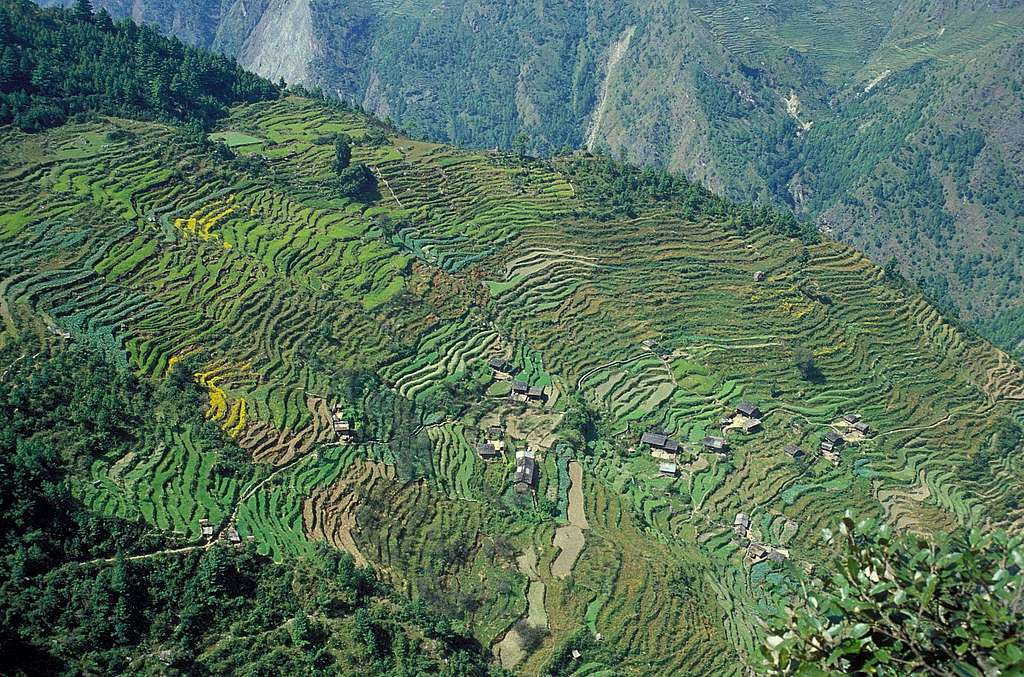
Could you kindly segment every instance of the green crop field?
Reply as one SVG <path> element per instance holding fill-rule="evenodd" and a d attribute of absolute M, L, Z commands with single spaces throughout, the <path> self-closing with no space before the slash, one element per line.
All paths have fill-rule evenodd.
<path fill-rule="evenodd" d="M 201 543 L 199 519 L 234 526 L 271 557 L 306 553 L 323 540 L 374 566 L 403 592 L 466 621 L 484 646 L 499 645 L 522 619 L 541 622 L 547 634 L 516 660 L 515 669 L 537 675 L 570 633 L 600 633 L 607 652 L 581 658 L 576 674 L 738 674 L 779 591 L 794 571 L 820 563 L 817 535 L 850 508 L 922 532 L 989 521 L 1020 525 L 1023 462 L 1013 431 L 1024 425 L 1024 372 L 1006 355 L 961 329 L 856 251 L 831 241 L 808 244 L 757 227 L 745 232 L 734 217 L 693 216 L 674 198 L 639 200 L 627 211 L 613 209 L 600 182 L 602 161 L 583 157 L 523 161 L 508 154 L 467 152 L 392 135 L 379 144 L 368 140 L 375 122 L 294 97 L 235 108 L 211 137 L 267 163 L 260 172 L 185 141 L 170 127 L 113 118 L 70 124 L 34 135 L 0 128 L 0 343 L 25 332 L 97 346 L 142 376 L 159 380 L 183 362 L 209 395 L 208 413 L 261 467 L 248 483 L 209 482 L 211 459 L 182 431 L 168 428 L 158 451 L 101 458 L 75 492 L 86 504 L 107 514 L 134 517 Z M 568 577 L 552 576 L 555 529 L 567 523 L 568 460 L 583 466 L 584 546 Z M 367 165 L 377 179 L 379 197 L 352 200 L 333 191 L 333 145 L 321 139 L 342 132 L 354 139 L 353 162 Z M 761 432 L 727 431 L 728 452 L 713 454 L 699 445 L 741 401 L 756 402 L 764 412 Z M 545 403 L 512 402 L 485 364 L 498 355 L 511 361 L 527 384 L 545 388 Z M 662 477 L 639 435 L 661 427 L 681 443 L 678 477 Z M 856 411 L 873 433 L 842 446 L 836 466 L 816 452 L 826 433 Z M 750 514 L 752 538 L 787 554 L 786 562 L 750 562 L 731 525 L 737 512 Z M 539 478 L 531 493 L 513 491 L 514 450 L 535 451 Z M 509 454 L 495 461 L 480 460 L 475 449 L 495 424 L 503 427 Z M 335 406 L 355 423 L 355 441 L 343 442 L 331 430 Z M 793 363 L 798 348 L 812 355 L 817 374 L 805 379 Z M 584 440 L 572 422 L 580 409 L 597 418 Z M 783 450 L 799 444 L 808 456 L 795 462 Z M 420 12 L 417 3 L 391 3 L 398 11 Z"/>

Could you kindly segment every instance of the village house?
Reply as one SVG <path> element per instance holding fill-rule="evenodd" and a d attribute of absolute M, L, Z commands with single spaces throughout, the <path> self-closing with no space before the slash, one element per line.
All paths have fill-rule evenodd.
<path fill-rule="evenodd" d="M 848 423 L 852 425 L 857 423 L 861 420 L 861 416 L 858 414 L 848 414 L 843 416 L 843 420 Z"/>
<path fill-rule="evenodd" d="M 825 436 L 824 439 L 823 444 L 828 444 L 834 447 L 843 444 L 845 440 L 844 440 L 843 436 L 834 430 L 830 430 Z"/>
<path fill-rule="evenodd" d="M 736 408 L 735 413 L 742 416 L 753 419 L 762 419 L 762 413 L 758 406 L 748 402 L 741 402 Z"/>
<path fill-rule="evenodd" d="M 500 456 L 500 452 L 492 443 L 482 443 L 477 445 L 476 450 L 481 459 L 486 460 L 492 460 Z"/>
<path fill-rule="evenodd" d="M 733 525 L 733 529 L 736 534 L 742 538 L 746 538 L 751 522 L 749 517 L 747 514 L 740 512 L 735 517 Z"/>
<path fill-rule="evenodd" d="M 341 442 L 349 442 L 353 441 L 355 432 L 353 423 L 345 417 L 343 408 L 338 404 L 334 410 L 332 417 L 332 426 L 335 433 Z"/>
<path fill-rule="evenodd" d="M 706 436 L 702 441 L 702 445 L 706 448 L 713 451 L 720 452 L 726 451 L 728 445 L 726 440 L 724 438 L 715 436 Z"/>
<path fill-rule="evenodd" d="M 795 460 L 801 459 L 804 455 L 803 450 L 797 445 L 791 444 L 784 447 L 785 454 L 786 453 Z"/>
<path fill-rule="evenodd" d="M 226 531 L 226 537 L 230 543 L 237 544 L 241 543 L 241 539 L 236 527 L 233 525 L 228 527 Z"/>
<path fill-rule="evenodd" d="M 752 433 L 762 429 L 762 423 L 760 419 L 754 418 L 745 420 L 742 426 L 745 433 Z"/>
<path fill-rule="evenodd" d="M 490 359 L 488 363 L 495 375 L 505 378 L 509 378 L 515 374 L 517 370 L 514 365 L 504 358 L 495 357 Z"/>
<path fill-rule="evenodd" d="M 536 478 L 536 462 L 532 450 L 527 449 L 516 453 L 516 467 L 514 477 L 514 486 L 516 491 L 520 493 L 524 493 L 532 489 Z"/>
<path fill-rule="evenodd" d="M 858 432 L 867 437 L 870 433 L 870 429 L 868 425 L 862 422 L 854 423 L 852 427 Z"/>
<path fill-rule="evenodd" d="M 641 438 L 641 444 L 646 444 L 653 448 L 665 451 L 673 454 L 678 452 L 679 446 L 678 442 L 670 438 L 662 432 L 651 431 L 643 434 Z"/>

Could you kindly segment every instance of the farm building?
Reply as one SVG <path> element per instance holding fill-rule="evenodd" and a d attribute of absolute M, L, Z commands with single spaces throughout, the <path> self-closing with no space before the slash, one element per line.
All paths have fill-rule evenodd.
<path fill-rule="evenodd" d="M 721 452 L 727 450 L 727 442 L 724 438 L 715 436 L 707 436 L 703 439 L 702 443 L 704 447 L 710 450 Z"/>
<path fill-rule="evenodd" d="M 534 485 L 536 473 L 536 462 L 532 455 L 522 454 L 517 454 L 516 464 L 516 468 L 514 476 L 514 486 L 516 491 L 522 493 L 529 491 Z"/>
<path fill-rule="evenodd" d="M 750 526 L 751 522 L 749 516 L 744 513 L 740 512 L 735 517 L 733 525 L 734 532 L 741 537 L 745 537 Z"/>
<path fill-rule="evenodd" d="M 762 428 L 762 423 L 760 419 L 754 418 L 746 420 L 743 424 L 743 429 L 745 433 L 750 433 L 758 431 Z"/>
<path fill-rule="evenodd" d="M 643 347 L 649 350 L 653 350 L 657 346 L 657 342 L 652 339 L 645 339 L 642 343 Z"/>
<path fill-rule="evenodd" d="M 762 418 L 762 413 L 758 406 L 748 402 L 741 402 L 736 408 L 736 414 L 744 416 L 748 418 L 758 419 Z"/>
<path fill-rule="evenodd" d="M 476 450 L 481 459 L 487 460 L 491 460 L 500 456 L 500 453 L 493 443 L 482 443 L 477 445 Z"/>
<path fill-rule="evenodd" d="M 798 445 L 790 444 L 785 447 L 784 451 L 795 460 L 804 457 L 804 452 Z"/>
<path fill-rule="evenodd" d="M 504 358 L 495 357 L 490 359 L 488 363 L 493 372 L 506 377 L 514 375 L 517 371 L 514 365 Z"/>
<path fill-rule="evenodd" d="M 332 426 L 335 433 L 341 441 L 346 442 L 352 441 L 354 437 L 354 424 L 344 416 L 344 412 L 340 405 L 335 407 L 332 418 Z"/>
<path fill-rule="evenodd" d="M 242 542 L 239 534 L 236 528 L 232 524 L 226 531 L 226 536 L 229 542 L 237 544 Z"/>
<path fill-rule="evenodd" d="M 527 390 L 526 395 L 527 399 L 533 401 L 540 401 L 544 399 L 545 395 L 544 388 L 540 386 L 532 386 Z"/>
<path fill-rule="evenodd" d="M 831 430 L 824 436 L 824 441 L 834 446 L 840 445 L 844 442 L 844 438 L 836 431 Z"/>
<path fill-rule="evenodd" d="M 663 433 L 651 431 L 643 434 L 641 440 L 641 444 L 646 444 L 654 448 L 674 453 L 678 451 L 679 446 L 678 442 L 668 437 Z"/>
<path fill-rule="evenodd" d="M 675 477 L 678 473 L 678 469 L 676 463 L 666 463 L 668 462 L 659 464 L 659 473 L 664 476 Z"/>
<path fill-rule="evenodd" d="M 850 424 L 856 424 L 861 420 L 861 416 L 858 414 L 848 414 L 843 416 L 843 420 Z"/>
<path fill-rule="evenodd" d="M 199 523 L 202 536 L 208 538 L 213 535 L 213 526 L 210 524 L 208 519 L 204 518 L 200 519 Z"/>

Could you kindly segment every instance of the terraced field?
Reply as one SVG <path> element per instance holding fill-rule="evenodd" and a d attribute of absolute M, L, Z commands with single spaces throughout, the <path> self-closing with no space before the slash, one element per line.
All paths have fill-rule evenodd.
<path fill-rule="evenodd" d="M 209 394 L 208 415 L 262 467 L 248 486 L 208 483 L 210 459 L 180 430 L 168 429 L 161 447 L 96 463 L 80 498 L 107 513 L 138 517 L 201 543 L 199 519 L 235 528 L 272 556 L 305 551 L 321 539 L 378 568 L 404 591 L 464 620 L 485 646 L 499 641 L 518 623 L 545 618 L 542 639 L 516 658 L 516 669 L 534 675 L 570 633 L 584 628 L 627 657 L 621 666 L 584 656 L 578 673 L 685 674 L 738 672 L 782 579 L 818 562 L 817 534 L 850 507 L 923 532 L 990 520 L 1021 525 L 1024 515 L 1019 429 L 1024 423 L 1024 373 L 1010 358 L 958 328 L 855 251 L 833 242 L 809 245 L 758 229 L 741 236 L 733 219 L 686 219 L 675 199 L 641 201 L 630 216 L 611 216 L 605 193 L 594 188 L 599 162 L 581 157 L 531 162 L 388 136 L 359 114 L 330 111 L 308 100 L 293 98 L 236 109 L 218 132 L 238 153 L 266 164 L 257 171 L 184 141 L 167 127 L 115 119 L 71 125 L 33 136 L 0 129 L 0 341 L 23 331 L 100 346 L 144 376 L 159 380 L 182 363 Z M 353 201 L 333 189 L 333 138 L 340 131 L 355 139 L 353 160 L 372 168 L 380 196 Z M 718 455 L 699 445 L 743 399 L 764 411 L 762 432 L 726 431 L 730 449 Z M 852 411 L 861 415 L 873 434 L 841 447 L 838 466 L 817 455 L 823 436 Z M 544 387 L 544 402 L 515 403 L 485 365 L 494 355 L 509 359 L 527 385 Z M 659 427 L 681 443 L 677 476 L 664 476 L 638 437 Z M 788 562 L 751 561 L 731 525 L 738 511 L 751 515 L 750 537 L 787 555 Z M 586 515 L 579 556 L 560 563 L 556 532 Z M 533 452 L 538 476 L 530 491 L 514 491 L 515 454 Z M 584 406 L 596 413 L 597 425 L 582 445 L 572 420 Z M 476 454 L 498 426 L 508 453 L 492 461 Z M 336 406 L 355 427 L 354 442 L 338 440 L 331 425 Z M 817 375 L 805 380 L 793 363 L 797 347 L 813 354 Z M 783 449 L 793 443 L 808 453 L 796 462 Z M 524 572 L 520 559 L 531 551 L 537 561 Z"/>

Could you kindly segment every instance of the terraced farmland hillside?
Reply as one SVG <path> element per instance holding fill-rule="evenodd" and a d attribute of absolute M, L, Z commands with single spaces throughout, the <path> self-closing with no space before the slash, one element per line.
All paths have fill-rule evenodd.
<path fill-rule="evenodd" d="M 274 558 L 307 552 L 322 539 L 375 566 L 401 590 L 463 620 L 506 666 L 534 675 L 577 648 L 574 674 L 737 674 L 757 638 L 758 622 L 797 571 L 818 564 L 817 534 L 849 508 L 922 532 L 990 522 L 1019 525 L 1024 519 L 1021 427 L 1024 423 L 1024 373 L 1006 355 L 960 329 L 856 251 L 835 242 L 804 242 L 674 180 L 582 156 L 541 162 L 451 148 L 390 135 L 360 114 L 333 111 L 307 99 L 289 98 L 235 108 L 216 133 L 239 157 L 190 143 L 168 126 L 117 119 L 75 123 L 35 135 L 0 129 L 0 342 L 24 332 L 97 345 L 146 378 L 163 379 L 175 363 L 186 363 L 209 394 L 209 414 L 262 466 L 260 480 L 245 486 L 208 483 L 208 461 L 181 432 L 169 428 L 163 446 L 98 462 L 75 488 L 82 501 L 110 514 L 135 516 L 200 542 L 200 519 L 229 523 Z M 354 140 L 353 160 L 372 169 L 379 195 L 352 200 L 335 189 L 333 139 L 342 132 Z M 639 436 L 657 427 L 680 443 L 674 476 L 663 472 Z M 525 385 L 544 389 L 542 402 L 520 402 L 486 364 L 491 357 L 507 358 Z M 721 422 L 743 400 L 760 406 L 763 430 L 747 434 Z M 516 457 L 532 452 L 538 477 L 529 491 L 515 491 Z M 835 465 L 817 451 L 829 431 L 846 437 Z M 505 454 L 483 461 L 475 445 L 495 438 L 499 427 Z M 335 436 L 336 417 L 354 423 L 353 443 Z M 864 437 L 841 418 L 854 412 L 871 428 Z M 705 450 L 704 436 L 725 436 L 726 453 Z M 732 527 L 740 511 L 752 520 L 742 537 Z M 773 558 L 760 557 L 747 543 L 769 547 Z M 783 450 L 792 444 L 805 451 L 797 461 Z"/>

